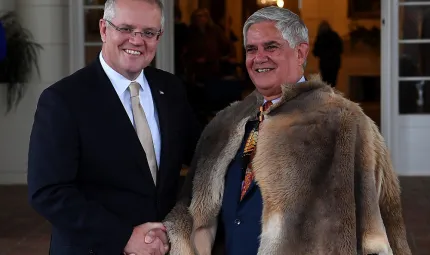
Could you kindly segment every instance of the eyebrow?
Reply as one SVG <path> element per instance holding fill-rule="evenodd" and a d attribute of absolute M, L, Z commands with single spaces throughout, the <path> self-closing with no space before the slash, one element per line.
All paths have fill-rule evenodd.
<path fill-rule="evenodd" d="M 122 27 L 126 27 L 133 28 L 135 27 L 129 24 L 123 23 L 122 23 L 117 26 Z"/>
<path fill-rule="evenodd" d="M 129 24 L 123 23 L 122 23 L 117 26 L 119 27 L 125 27 L 134 29 L 137 27 Z M 153 27 L 145 27 L 141 30 L 148 30 L 159 31 L 160 29 Z"/>
<path fill-rule="evenodd" d="M 276 41 L 268 41 L 270 42 L 266 42 L 262 45 L 266 46 L 273 45 L 280 45 L 280 43 Z"/>
<path fill-rule="evenodd" d="M 281 45 L 279 42 L 275 41 L 272 40 L 272 41 L 265 42 L 262 44 L 266 47 L 272 45 L 279 45 L 277 46 Z M 256 45 L 250 44 L 249 44 L 245 46 L 247 47 L 245 48 L 251 48 L 256 47 Z"/>

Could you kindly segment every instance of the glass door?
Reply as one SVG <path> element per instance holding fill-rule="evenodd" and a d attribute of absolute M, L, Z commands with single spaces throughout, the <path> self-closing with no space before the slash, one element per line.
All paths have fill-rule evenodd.
<path fill-rule="evenodd" d="M 384 137 L 390 140 L 389 144 L 395 167 L 400 175 L 430 175 L 429 161 L 430 151 L 430 1 L 393 0 L 395 1 L 382 1 L 385 14 L 383 21 L 384 28 L 382 46 L 390 49 L 384 51 L 382 67 L 385 78 L 384 84 L 385 88 L 383 94 L 385 98 L 382 111 L 386 122 L 390 126 L 384 130 Z"/>

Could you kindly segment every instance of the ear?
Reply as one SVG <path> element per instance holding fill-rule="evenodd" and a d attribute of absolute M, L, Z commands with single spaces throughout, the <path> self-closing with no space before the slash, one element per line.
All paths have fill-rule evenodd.
<path fill-rule="evenodd" d="M 161 30 L 159 35 L 157 35 L 157 41 L 161 38 L 164 32 L 165 31 Z"/>
<path fill-rule="evenodd" d="M 100 19 L 99 22 L 99 27 L 101 39 L 103 43 L 106 42 L 106 32 L 107 28 L 106 25 L 106 21 L 102 19 Z"/>
<path fill-rule="evenodd" d="M 309 52 L 309 44 L 307 43 L 301 43 L 297 47 L 296 46 L 297 50 L 299 65 L 301 66 L 305 63 Z"/>

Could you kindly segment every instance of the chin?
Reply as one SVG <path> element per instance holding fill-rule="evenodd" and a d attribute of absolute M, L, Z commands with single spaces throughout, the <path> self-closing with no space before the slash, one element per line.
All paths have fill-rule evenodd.
<path fill-rule="evenodd" d="M 276 86 L 276 82 L 265 79 L 262 79 L 261 78 L 253 80 L 254 84 L 258 89 L 265 90 L 269 90 L 275 87 Z"/>
<path fill-rule="evenodd" d="M 128 72 L 138 72 L 142 70 L 143 69 L 143 65 L 142 63 L 130 62 L 128 63 L 124 66 L 125 71 L 126 69 L 127 71 Z"/>

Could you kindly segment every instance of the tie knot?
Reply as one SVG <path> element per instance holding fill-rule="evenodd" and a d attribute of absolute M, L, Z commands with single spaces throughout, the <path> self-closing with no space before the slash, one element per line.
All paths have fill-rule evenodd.
<path fill-rule="evenodd" d="M 269 101 L 265 102 L 262 106 L 260 106 L 259 120 L 260 122 L 263 121 L 264 117 L 263 116 L 263 112 L 267 111 L 269 107 L 273 104 L 271 101 Z"/>
<path fill-rule="evenodd" d="M 267 111 L 271 105 L 273 105 L 272 101 L 268 101 L 264 103 L 263 106 L 263 111 Z"/>
<path fill-rule="evenodd" d="M 134 81 L 130 83 L 129 88 L 131 97 L 135 97 L 139 95 L 140 84 L 138 82 L 134 82 Z"/>

